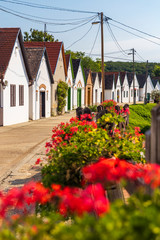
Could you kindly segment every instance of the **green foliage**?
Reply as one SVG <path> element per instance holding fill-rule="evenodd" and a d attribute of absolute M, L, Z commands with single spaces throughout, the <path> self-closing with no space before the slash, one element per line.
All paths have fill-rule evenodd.
<path fill-rule="evenodd" d="M 92 129 L 92 131 L 84 133 L 84 131 L 79 131 L 71 138 L 69 143 L 65 145 L 61 144 L 55 149 L 51 149 L 48 154 L 49 160 L 48 164 L 43 167 L 42 172 L 42 179 L 43 183 L 46 187 L 50 187 L 51 183 L 57 183 L 62 185 L 79 186 L 81 185 L 81 171 L 82 167 L 93 162 L 97 161 L 100 156 L 105 156 L 107 153 L 107 144 L 108 144 L 106 140 L 109 139 L 107 132 L 100 128 L 98 129 Z"/>
<path fill-rule="evenodd" d="M 140 127 L 141 131 L 141 132 L 145 133 L 145 131 L 146 131 L 150 128 L 151 124 L 151 109 L 156 105 L 152 103 L 150 103 L 145 105 L 143 104 L 130 105 L 129 125 L 132 127 Z"/>
<path fill-rule="evenodd" d="M 160 65 L 157 65 L 157 63 L 154 67 L 153 73 L 155 75 L 153 76 L 160 77 Z"/>
<path fill-rule="evenodd" d="M 55 40 L 54 36 L 50 34 L 46 33 L 43 32 L 45 31 L 41 31 L 34 29 L 31 28 L 30 31 L 30 33 L 26 32 L 24 32 L 24 41 L 34 41 L 45 42 L 43 41 L 50 42 L 55 42 L 59 41 L 57 39 Z"/>
<path fill-rule="evenodd" d="M 66 53 L 67 54 L 71 54 L 71 57 L 74 59 L 81 59 L 82 68 L 91 69 L 91 71 L 96 72 L 101 72 L 101 60 L 97 58 L 96 61 L 93 61 L 93 59 L 87 56 L 85 56 L 85 52 L 72 52 L 71 50 L 67 50 Z"/>
<path fill-rule="evenodd" d="M 159 103 L 160 99 L 160 91 L 158 90 L 153 90 L 151 93 L 151 98 L 153 99 L 155 103 Z"/>
<path fill-rule="evenodd" d="M 58 113 L 62 113 L 63 110 L 66 104 L 66 99 L 67 95 L 68 87 L 67 83 L 66 83 L 62 81 L 60 81 L 57 86 L 57 90 L 58 106 Z"/>
<path fill-rule="evenodd" d="M 55 213 L 49 213 L 46 215 L 42 215 L 38 216 L 34 215 L 21 218 L 13 222 L 1 224 L 0 239 L 3 240 L 23 240 L 27 239 L 34 240 L 105 240 L 135 240 L 139 239 L 148 240 L 160 240 L 160 190 L 157 189 L 152 196 L 147 195 L 144 191 L 140 191 L 131 197 L 126 205 L 120 200 L 111 204 L 110 211 L 106 214 L 99 218 L 92 215 L 87 214 L 82 217 L 75 217 L 74 219 L 67 221 L 61 218 Z"/>
<path fill-rule="evenodd" d="M 91 110 L 91 112 L 97 112 L 97 105 L 92 105 L 94 106 L 89 106 L 89 107 Z"/>
<path fill-rule="evenodd" d="M 109 61 L 104 63 L 106 64 L 105 71 L 108 72 L 122 72 L 126 71 L 129 72 L 133 72 L 133 63 L 131 62 L 122 62 L 118 61 L 116 62 Z M 146 74 L 146 63 L 135 63 L 135 70 L 137 74 Z M 148 72 L 152 75 L 154 75 L 153 70 L 154 72 L 154 66 L 157 64 L 155 63 L 148 63 Z"/>

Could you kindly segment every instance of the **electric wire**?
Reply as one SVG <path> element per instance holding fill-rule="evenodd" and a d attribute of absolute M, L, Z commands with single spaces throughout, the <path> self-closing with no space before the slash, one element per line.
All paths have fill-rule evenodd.
<path fill-rule="evenodd" d="M 137 57 L 140 57 L 138 58 L 144 61 L 146 61 L 140 54 L 139 55 L 137 51 L 136 53 Z"/>
<path fill-rule="evenodd" d="M 89 19 L 91 19 L 97 15 L 93 15 L 95 16 L 86 17 L 88 18 L 78 19 L 74 22 L 67 22 L 65 21 L 67 20 L 62 20 L 66 22 L 63 23 L 59 23 L 49 22 L 50 24 L 57 25 L 74 25 L 78 24 L 77 25 L 82 23 L 88 20 Z M 2 8 L 9 11 L 13 11 L 11 12 L 18 14 L 22 14 L 24 16 L 25 14 L 25 16 L 41 19 L 50 20 L 54 21 L 52 20 L 56 21 L 55 20 L 57 21 L 57 19 L 53 19 L 49 18 L 40 17 L 33 15 L 27 14 L 17 11 L 10 9 L 0 5 L 0 7 L 4 7 Z M 48 24 L 48 22 L 44 22 L 47 24 Z"/>
<path fill-rule="evenodd" d="M 99 12 L 87 11 L 81 10 L 69 9 L 57 7 L 55 7 L 47 5 L 38 4 L 27 2 L 8 0 L 0 0 L 2 2 L 6 2 L 14 4 L 26 6 L 36 8 L 47 9 L 61 11 L 65 11 L 79 13 L 85 13 L 94 14 Z"/>
<path fill-rule="evenodd" d="M 160 44 L 156 42 L 153 41 L 141 36 L 131 32 L 123 28 L 110 23 L 110 25 L 111 25 L 122 30 L 135 36 L 143 39 L 150 42 L 160 46 Z"/>
<path fill-rule="evenodd" d="M 100 23 L 98 29 L 96 36 L 92 47 L 90 52 L 89 56 L 89 58 L 91 54 L 95 45 L 99 32 L 100 28 Z"/>
<path fill-rule="evenodd" d="M 114 34 L 113 33 L 113 32 L 108 22 L 109 21 L 105 22 L 108 28 L 110 34 L 113 40 L 124 56 L 128 55 L 127 54 L 122 48 L 118 42 Z"/>
<path fill-rule="evenodd" d="M 111 20 L 112 20 L 112 21 L 124 26 L 133 30 L 141 33 L 146 35 L 157 39 L 160 40 L 160 37 L 158 37 L 156 36 L 145 32 L 135 28 L 122 23 L 113 19 L 109 19 Z"/>
<path fill-rule="evenodd" d="M 15 16 L 29 21 L 35 22 L 40 24 L 55 25 L 49 22 L 38 20 L 26 17 L 20 15 L 4 9 L 0 7 L 0 11 L 2 11 Z M 61 33 L 70 31 L 78 28 L 83 26 L 87 24 L 95 19 L 95 18 L 96 17 L 92 18 L 88 21 L 84 23 L 73 28 L 62 31 L 58 31 L 56 32 L 55 30 L 54 33 Z M 54 31 L 49 31 L 52 33 Z"/>
<path fill-rule="evenodd" d="M 92 24 L 91 26 L 87 32 L 79 39 L 74 42 L 69 46 L 66 48 L 66 50 L 72 46 L 76 43 L 83 39 L 91 30 L 92 28 Z"/>
<path fill-rule="evenodd" d="M 94 18 L 90 20 L 89 21 L 78 26 L 70 29 L 59 31 L 50 31 L 50 30 L 47 32 L 52 33 L 63 33 L 71 31 L 79 28 L 89 23 L 90 22 L 94 21 L 96 19 Z"/>

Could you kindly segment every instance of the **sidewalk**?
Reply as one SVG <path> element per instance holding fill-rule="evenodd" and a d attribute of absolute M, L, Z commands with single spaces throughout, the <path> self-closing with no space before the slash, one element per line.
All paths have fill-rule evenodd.
<path fill-rule="evenodd" d="M 57 125 L 61 122 L 67 122 L 70 118 L 75 116 L 75 111 L 70 111 L 72 112 L 66 114 L 54 117 L 49 117 L 51 118 L 37 120 L 5 127 L 0 127 L 0 170 L 1 168 L 0 175 L 0 190 L 5 190 L 11 187 L 20 186 L 26 182 L 32 180 L 38 180 L 39 176 L 40 169 L 34 165 L 38 157 L 43 158 L 45 157 L 45 143 L 51 136 L 53 127 Z"/>

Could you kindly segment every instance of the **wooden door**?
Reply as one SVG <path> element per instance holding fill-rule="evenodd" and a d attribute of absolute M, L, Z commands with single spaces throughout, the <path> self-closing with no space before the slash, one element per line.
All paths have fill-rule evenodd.
<path fill-rule="evenodd" d="M 90 106 L 91 104 L 91 100 L 90 102 L 91 98 L 91 90 L 92 89 L 88 88 L 88 94 L 87 105 Z"/>
<path fill-rule="evenodd" d="M 46 117 L 45 116 L 45 92 L 40 92 L 40 118 Z"/>
<path fill-rule="evenodd" d="M 71 87 L 69 87 L 68 90 L 68 110 L 71 110 Z"/>
<path fill-rule="evenodd" d="M 81 107 L 81 89 L 79 87 L 77 90 L 77 107 Z"/>

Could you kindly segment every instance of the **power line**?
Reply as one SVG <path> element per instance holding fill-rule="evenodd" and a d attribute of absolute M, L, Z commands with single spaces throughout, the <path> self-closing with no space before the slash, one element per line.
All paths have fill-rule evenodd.
<path fill-rule="evenodd" d="M 69 9 L 56 7 L 55 7 L 47 5 L 38 4 L 27 2 L 8 0 L 0 0 L 2 2 L 6 2 L 14 4 L 26 6 L 34 8 L 49 9 L 60 11 L 65 11 L 79 13 L 85 13 L 94 14 L 99 12 L 84 11 L 82 10 Z"/>
<path fill-rule="evenodd" d="M 95 45 L 98 35 L 100 28 L 100 23 L 99 26 L 95 39 L 92 47 L 90 52 L 89 56 L 89 58 L 91 54 Z"/>
<path fill-rule="evenodd" d="M 158 37 L 156 36 L 145 32 L 135 28 L 122 23 L 113 19 L 109 19 L 119 24 L 131 29 L 139 32 L 146 35 L 157 39 L 160 40 L 160 37 Z"/>
<path fill-rule="evenodd" d="M 74 25 L 78 24 L 77 25 L 81 23 L 85 22 L 89 19 L 91 19 L 97 15 L 93 15 L 95 16 L 91 16 L 86 18 L 76 19 L 75 22 L 66 22 L 67 19 L 66 19 L 62 21 L 66 21 L 64 23 L 60 23 L 48 22 L 45 21 L 46 24 L 61 25 Z M 24 16 L 24 15 L 30 17 L 41 19 L 56 21 L 58 20 L 56 19 L 46 18 L 33 15 L 27 14 L 17 11 L 7 8 L 3 6 L 0 6 L 0 7 L 4 7 L 2 8 L 9 11 L 12 11 L 12 13 L 21 14 Z M 71 20 L 73 20 L 72 18 Z M 39 21 L 41 21 L 40 19 Z"/>
<path fill-rule="evenodd" d="M 4 9 L 0 7 L 0 11 L 2 11 L 15 16 L 29 21 L 35 22 L 40 24 L 44 24 L 42 25 L 46 24 L 51 25 L 55 25 L 50 22 L 43 21 L 34 19 L 27 17 L 25 17 L 23 16 L 12 12 Z M 88 21 L 80 25 L 73 28 L 67 30 L 54 32 L 54 33 L 58 33 L 67 32 L 78 28 L 85 25 L 90 22 L 94 20 L 95 18 L 96 17 L 92 18 Z M 51 30 L 50 32 L 52 32 Z"/>
<path fill-rule="evenodd" d="M 62 33 L 71 31 L 79 28 L 89 23 L 90 22 L 92 22 L 95 18 L 94 16 L 94 18 L 85 23 L 82 24 L 76 27 L 69 29 L 61 31 L 49 31 L 47 32 L 54 33 Z"/>
<path fill-rule="evenodd" d="M 76 43 L 83 39 L 90 31 L 92 27 L 92 24 L 91 26 L 87 32 L 79 39 L 72 43 L 71 45 L 66 48 L 66 50 L 72 46 Z"/>
<path fill-rule="evenodd" d="M 122 30 L 135 36 L 143 39 L 150 42 L 160 46 L 160 44 L 146 38 L 139 35 L 133 33 L 123 28 L 110 23 L 110 25 L 111 25 Z"/>
<path fill-rule="evenodd" d="M 113 32 L 107 20 L 106 24 L 108 28 L 110 34 L 113 40 L 124 56 L 128 55 L 127 54 L 122 48 L 118 42 L 114 34 L 113 33 Z"/>

